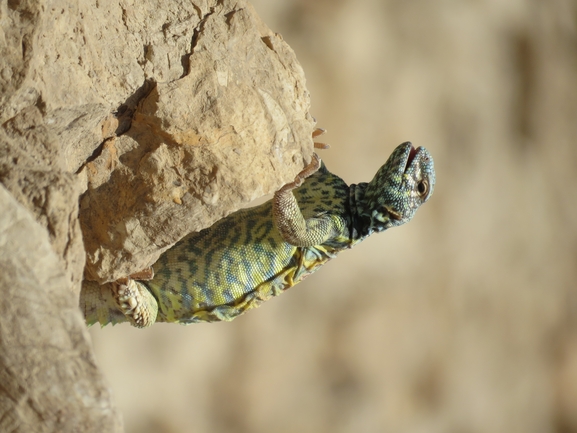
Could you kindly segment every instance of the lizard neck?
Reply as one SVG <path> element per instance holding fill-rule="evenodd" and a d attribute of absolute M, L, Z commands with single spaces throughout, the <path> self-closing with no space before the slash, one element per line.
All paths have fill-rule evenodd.
<path fill-rule="evenodd" d="M 350 236 L 352 241 L 359 241 L 372 234 L 374 230 L 371 227 L 371 220 L 366 214 L 365 210 L 367 206 L 365 202 L 365 194 L 368 184 L 363 182 L 358 184 L 350 184 L 349 190 L 350 230 Z"/>

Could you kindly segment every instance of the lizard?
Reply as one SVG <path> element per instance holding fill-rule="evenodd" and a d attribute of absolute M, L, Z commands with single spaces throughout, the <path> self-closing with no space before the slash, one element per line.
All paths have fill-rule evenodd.
<path fill-rule="evenodd" d="M 409 141 L 397 147 L 370 182 L 348 185 L 339 177 L 329 171 L 315 152 L 310 163 L 289 183 L 280 188 L 271 200 L 259 206 L 238 210 L 205 229 L 188 235 L 162 254 L 151 269 L 100 287 L 96 284 L 85 285 L 81 291 L 80 306 L 88 325 L 128 322 L 136 327 L 145 328 L 157 322 L 187 323 L 229 321 L 300 282 L 341 251 L 351 248 L 372 234 L 406 223 L 412 219 L 417 209 L 432 196 L 436 180 L 433 159 L 424 147 L 414 148 Z M 323 132 L 320 128 L 313 133 L 313 137 Z"/>

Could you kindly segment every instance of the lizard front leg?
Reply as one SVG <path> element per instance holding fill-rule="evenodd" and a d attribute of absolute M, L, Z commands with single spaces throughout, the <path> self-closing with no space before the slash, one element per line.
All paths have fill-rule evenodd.
<path fill-rule="evenodd" d="M 142 279 L 152 279 L 154 274 L 151 268 L 145 270 L 126 278 L 122 278 L 111 284 L 113 297 L 119 308 L 133 326 L 140 328 L 148 327 L 155 323 L 158 311 L 158 304 L 155 298 L 143 284 L 131 278 L 138 277 Z"/>
<path fill-rule="evenodd" d="M 285 185 L 275 193 L 273 200 L 273 219 L 276 226 L 284 240 L 292 245 L 304 247 L 309 246 L 320 245 L 335 235 L 336 233 L 334 225 L 330 217 L 326 215 L 305 219 L 300 209 L 297 201 L 292 191 L 302 185 L 306 178 L 310 176 L 320 168 L 320 158 L 314 153 L 311 161 L 295 178 L 293 182 Z"/>

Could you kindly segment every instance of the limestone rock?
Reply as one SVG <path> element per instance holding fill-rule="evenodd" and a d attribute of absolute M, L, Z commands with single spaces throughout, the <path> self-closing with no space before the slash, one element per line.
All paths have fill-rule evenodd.
<path fill-rule="evenodd" d="M 0 181 L 3 193 L 0 211 L 5 231 L 0 238 L 0 322 L 0 363 L 4 370 L 0 398 L 0 430 L 16 431 L 117 431 L 121 424 L 94 364 L 76 299 L 84 276 L 100 283 L 133 273 L 153 263 L 161 253 L 191 231 L 202 229 L 248 202 L 292 180 L 312 156 L 312 126 L 304 75 L 293 53 L 280 36 L 271 32 L 243 0 L 91 1 L 38 0 L 0 3 Z M 60 400 L 73 377 L 78 382 L 66 401 Z M 55 395 L 47 395 L 52 383 Z"/>
<path fill-rule="evenodd" d="M 162 71 L 148 87 L 139 102 L 127 110 L 133 111 L 131 127 L 125 134 L 106 142 L 98 156 L 84 167 L 88 181 L 88 189 L 81 201 L 81 218 L 87 255 L 87 277 L 101 282 L 109 281 L 142 269 L 154 263 L 161 253 L 187 234 L 204 228 L 247 202 L 276 190 L 282 183 L 290 181 L 308 160 L 312 151 L 311 131 L 314 123 L 308 113 L 309 101 L 302 71 L 292 51 L 281 38 L 265 28 L 251 8 L 238 2 L 224 2 L 209 9 L 189 31 L 194 32 L 188 54 L 180 54 L 181 75 L 176 77 L 166 65 L 154 66 L 152 62 L 176 55 L 168 44 L 151 45 L 147 50 L 145 71 Z"/>
<path fill-rule="evenodd" d="M 110 432 L 121 431 L 122 425 L 120 416 L 112 406 L 110 392 L 105 386 L 92 354 L 89 335 L 78 312 L 77 303 L 71 292 L 65 290 L 69 282 L 44 228 L 34 220 L 33 216 L 0 185 L 0 286 L 1 293 L 0 300 L 0 380 L 2 391 L 0 395 L 0 431 L 23 432 Z"/>

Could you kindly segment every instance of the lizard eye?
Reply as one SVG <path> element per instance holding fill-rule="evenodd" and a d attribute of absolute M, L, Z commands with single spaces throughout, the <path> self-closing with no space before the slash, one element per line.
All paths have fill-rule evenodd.
<path fill-rule="evenodd" d="M 423 180 L 417 184 L 417 191 L 419 195 L 419 196 L 424 197 L 428 192 L 429 188 L 429 184 L 427 181 Z"/>

